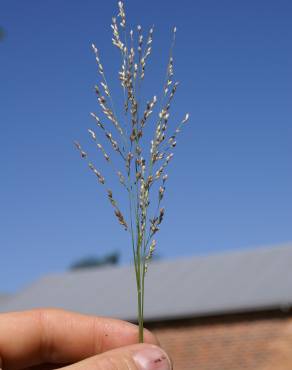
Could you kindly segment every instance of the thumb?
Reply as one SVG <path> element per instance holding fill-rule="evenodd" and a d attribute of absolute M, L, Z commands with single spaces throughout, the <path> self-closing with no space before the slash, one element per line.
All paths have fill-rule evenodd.
<path fill-rule="evenodd" d="M 134 345 L 121 347 L 86 359 L 68 366 L 64 367 L 58 370 L 171 370 L 172 366 L 169 358 L 165 352 L 160 347 L 149 344 L 138 344 Z"/>

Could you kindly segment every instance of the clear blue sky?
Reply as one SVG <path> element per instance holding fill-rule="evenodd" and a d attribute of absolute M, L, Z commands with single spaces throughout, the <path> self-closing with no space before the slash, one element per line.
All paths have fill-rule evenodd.
<path fill-rule="evenodd" d="M 175 158 L 171 165 L 166 196 L 166 216 L 158 240 L 158 253 L 165 258 L 213 253 L 226 250 L 292 241 L 292 131 L 291 127 L 292 109 L 292 2 L 288 0 L 225 0 L 129 1 L 125 3 L 131 24 L 141 23 L 145 28 L 155 23 L 153 60 L 149 63 L 147 92 L 158 93 L 166 63 L 171 27 L 176 24 L 178 31 L 175 55 L 177 77 L 181 82 L 174 111 L 179 118 L 188 110 L 193 118 L 179 139 Z M 122 263 L 131 261 L 131 250 L 126 235 L 113 218 L 111 208 L 95 180 L 80 160 L 71 142 L 76 138 L 88 145 L 86 129 L 94 125 L 88 112 L 98 110 L 92 88 L 97 78 L 95 62 L 89 45 L 94 41 L 99 48 L 111 82 L 117 78 L 118 53 L 111 45 L 110 20 L 116 9 L 116 1 L 82 0 L 64 0 L 36 1 L 2 0 L 0 8 L 0 24 L 6 31 L 6 37 L 0 44 L 0 246 L 1 250 L 0 291 L 15 291 L 45 274 L 64 271 L 71 262 L 88 255 L 102 255 L 117 249 L 122 252 Z"/>

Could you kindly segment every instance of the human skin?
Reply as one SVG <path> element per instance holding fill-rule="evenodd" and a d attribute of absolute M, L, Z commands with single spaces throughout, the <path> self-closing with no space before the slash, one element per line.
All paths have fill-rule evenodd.
<path fill-rule="evenodd" d="M 171 364 L 165 352 L 160 349 L 158 341 L 153 334 L 146 330 L 144 333 L 145 343 L 137 345 L 138 327 L 130 323 L 114 319 L 83 315 L 67 311 L 54 309 L 37 309 L 35 310 L 0 314 L 0 367 L 4 370 L 42 370 L 61 368 L 65 370 L 143 370 L 164 370 L 171 369 Z"/>

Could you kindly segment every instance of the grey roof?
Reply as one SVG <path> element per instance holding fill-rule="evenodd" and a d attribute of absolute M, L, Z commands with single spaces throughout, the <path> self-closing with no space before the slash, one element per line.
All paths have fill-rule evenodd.
<path fill-rule="evenodd" d="M 0 293 L 0 304 L 4 302 L 5 302 L 10 298 L 11 294 L 5 293 Z"/>
<path fill-rule="evenodd" d="M 149 268 L 146 283 L 145 314 L 145 320 L 161 320 L 175 318 L 182 318 L 261 310 L 284 308 L 292 304 L 292 243 L 284 245 L 271 247 L 237 251 L 206 256 L 193 257 L 181 259 L 153 262 Z M 134 273 L 131 266 L 121 266 L 66 272 L 62 274 L 46 276 L 31 286 L 16 294 L 0 304 L 0 312 L 27 309 L 38 307 L 56 307 L 78 311 L 84 313 L 116 317 L 129 320 L 136 320 L 136 298 Z"/>

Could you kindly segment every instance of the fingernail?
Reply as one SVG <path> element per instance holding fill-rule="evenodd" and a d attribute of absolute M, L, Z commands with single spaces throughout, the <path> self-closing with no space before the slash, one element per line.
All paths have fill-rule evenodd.
<path fill-rule="evenodd" d="M 167 355 L 163 350 L 156 346 L 148 346 L 139 351 L 134 354 L 133 358 L 139 370 L 171 370 L 172 366 L 170 360 Z"/>

